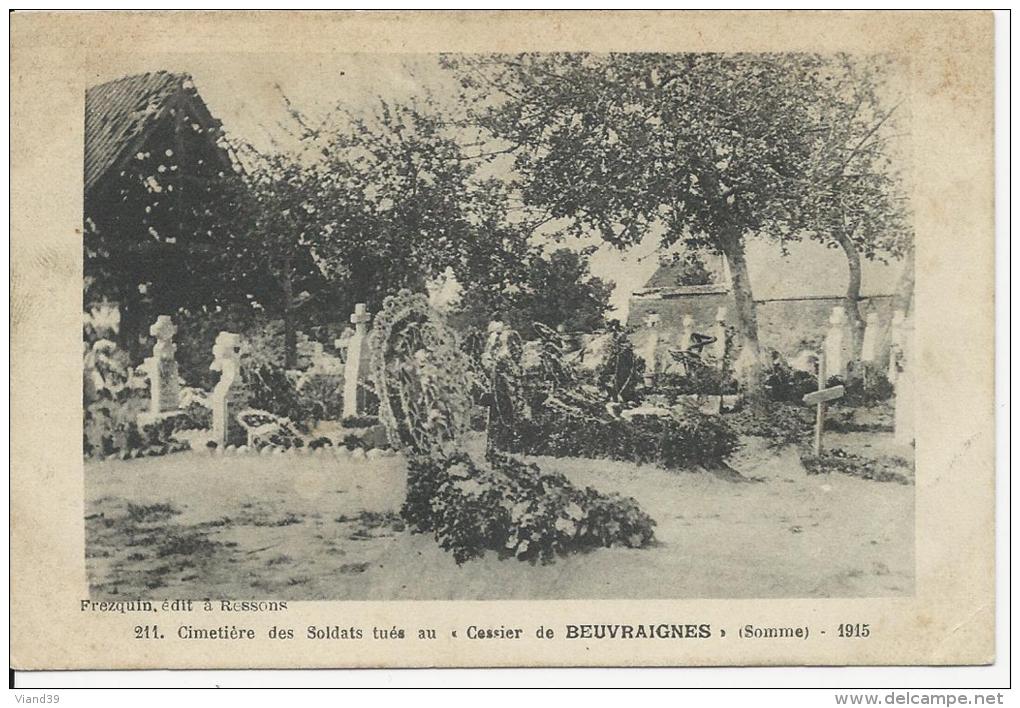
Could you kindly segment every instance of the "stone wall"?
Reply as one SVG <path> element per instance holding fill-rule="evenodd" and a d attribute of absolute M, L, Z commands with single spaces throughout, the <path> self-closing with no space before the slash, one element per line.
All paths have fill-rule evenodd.
<path fill-rule="evenodd" d="M 756 301 L 760 342 L 764 348 L 779 350 L 785 357 L 794 358 L 804 347 L 819 351 L 824 341 L 833 307 L 843 305 L 843 299 L 838 297 Z M 716 313 L 721 306 L 727 307 L 729 314 L 728 325 L 735 326 L 733 300 L 728 292 L 704 292 L 704 293 L 659 297 L 636 297 L 631 299 L 627 327 L 639 338 L 650 314 L 658 316 L 659 341 L 671 347 L 680 346 L 683 317 L 689 314 L 694 318 L 696 332 L 713 334 Z M 876 339 L 879 363 L 888 359 L 889 335 L 895 298 L 891 295 L 862 298 L 861 305 L 862 318 L 870 311 L 878 312 L 879 333 Z"/>

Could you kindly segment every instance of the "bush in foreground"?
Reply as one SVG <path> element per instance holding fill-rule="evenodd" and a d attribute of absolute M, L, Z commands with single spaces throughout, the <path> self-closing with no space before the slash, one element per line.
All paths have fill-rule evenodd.
<path fill-rule="evenodd" d="M 577 488 L 559 473 L 544 473 L 535 465 L 529 465 L 508 456 L 492 456 L 487 467 L 476 465 L 466 453 L 460 453 L 440 462 L 429 459 L 412 459 L 409 463 L 408 494 L 401 513 L 413 530 L 434 535 L 441 548 L 451 552 L 458 564 L 479 556 L 489 549 L 503 557 L 515 557 L 521 560 L 551 562 L 557 555 L 599 547 L 622 546 L 636 548 L 648 545 L 652 541 L 655 522 L 641 510 L 633 499 L 614 494 L 603 494 L 590 487 Z"/>

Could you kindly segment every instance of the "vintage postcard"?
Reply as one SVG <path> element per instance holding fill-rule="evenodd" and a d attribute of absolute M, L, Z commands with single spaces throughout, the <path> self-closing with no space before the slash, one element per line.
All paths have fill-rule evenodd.
<path fill-rule="evenodd" d="M 989 13 L 869 12 L 672 12 L 32 13 L 11 15 L 11 650 L 14 669 L 981 664 L 994 662 L 993 16 Z"/>

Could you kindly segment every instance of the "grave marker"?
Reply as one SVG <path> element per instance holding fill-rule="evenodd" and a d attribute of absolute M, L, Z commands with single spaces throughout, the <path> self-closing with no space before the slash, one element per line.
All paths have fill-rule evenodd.
<path fill-rule="evenodd" d="M 362 383 L 367 379 L 370 366 L 370 353 L 368 343 L 368 324 L 371 320 L 371 315 L 367 311 L 365 303 L 357 303 L 350 320 L 356 329 L 347 342 L 347 354 L 344 371 L 343 414 L 346 417 L 362 415 L 365 403 L 365 394 Z"/>
<path fill-rule="evenodd" d="M 210 396 L 213 414 L 212 436 L 220 449 L 231 443 L 241 444 L 241 440 L 246 438 L 245 432 L 236 419 L 237 413 L 248 405 L 247 390 L 243 383 L 240 370 L 240 358 L 241 338 L 239 334 L 223 331 L 218 334 L 213 349 L 214 360 L 210 367 L 211 370 L 220 372 L 220 377 Z"/>
<path fill-rule="evenodd" d="M 144 360 L 143 367 L 148 375 L 150 383 L 150 410 L 140 417 L 139 423 L 144 425 L 179 410 L 179 394 L 178 367 L 175 359 L 176 345 L 172 342 L 177 330 L 169 315 L 160 315 L 150 329 L 150 334 L 156 338 L 152 356 Z"/>
<path fill-rule="evenodd" d="M 803 396 L 804 403 L 810 405 L 816 405 L 816 418 L 813 450 L 816 457 L 821 454 L 824 423 L 824 418 L 828 402 L 843 397 L 845 388 L 841 385 L 825 388 L 826 378 L 826 358 L 824 353 L 819 356 L 818 367 L 818 390 Z"/>
<path fill-rule="evenodd" d="M 878 313 L 873 311 L 866 316 L 866 321 L 861 350 L 861 357 L 863 381 L 866 390 L 870 384 L 870 373 L 874 366 L 878 355 L 878 336 L 879 332 Z"/>
<path fill-rule="evenodd" d="M 659 326 L 660 318 L 657 313 L 649 313 L 644 320 L 645 327 L 648 332 L 647 338 L 640 348 L 639 355 L 645 362 L 645 368 L 643 376 L 643 380 L 646 386 L 654 386 L 658 365 Z"/>
<path fill-rule="evenodd" d="M 845 379 L 846 375 L 846 333 L 848 322 L 845 311 L 844 306 L 834 306 L 829 319 L 830 326 L 825 339 L 825 359 L 830 373 Z"/>

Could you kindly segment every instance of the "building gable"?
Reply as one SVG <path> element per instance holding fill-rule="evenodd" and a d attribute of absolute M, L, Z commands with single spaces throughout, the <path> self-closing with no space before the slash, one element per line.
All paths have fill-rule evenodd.
<path fill-rule="evenodd" d="M 195 90 L 189 75 L 160 71 L 121 78 L 88 88 L 85 98 L 84 165 L 84 189 L 87 196 L 103 181 L 106 175 L 128 160 L 145 141 L 148 135 L 177 107 L 183 108 L 194 122 L 214 141 L 221 123 L 211 116 L 206 106 Z M 223 152 L 222 159 L 229 165 L 229 157 Z"/>

